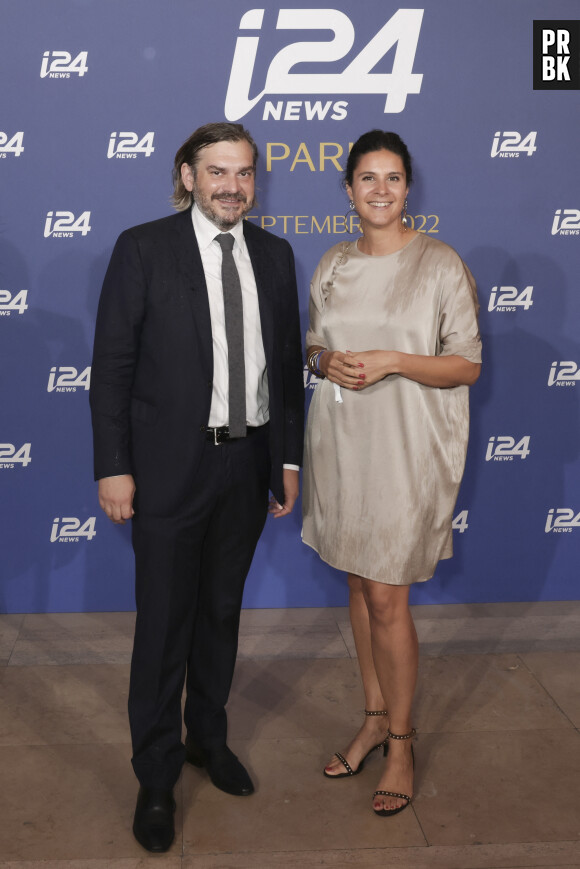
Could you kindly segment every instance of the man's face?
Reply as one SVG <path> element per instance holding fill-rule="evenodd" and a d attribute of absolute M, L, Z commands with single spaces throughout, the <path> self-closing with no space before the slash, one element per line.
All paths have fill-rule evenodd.
<path fill-rule="evenodd" d="M 255 176 L 252 147 L 245 141 L 234 142 L 224 141 L 206 147 L 199 152 L 195 171 L 187 164 L 183 164 L 181 168 L 182 179 L 186 189 L 192 193 L 195 202 L 203 214 L 221 231 L 227 231 L 237 224 L 251 209 L 254 203 Z"/>

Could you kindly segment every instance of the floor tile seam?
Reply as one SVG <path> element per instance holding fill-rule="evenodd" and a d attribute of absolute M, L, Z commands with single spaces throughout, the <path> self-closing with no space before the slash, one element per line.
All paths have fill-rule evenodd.
<path fill-rule="evenodd" d="M 346 639 L 343 631 L 338 623 L 336 625 L 338 632 L 343 644 L 346 654 L 349 659 L 353 659 L 353 655 L 351 653 Z M 354 656 L 356 659 L 356 650 Z"/>
<path fill-rule="evenodd" d="M 414 805 L 412 802 L 410 807 L 415 817 L 416 822 L 420 830 L 423 837 L 425 843 L 425 847 L 430 847 L 430 843 L 425 830 L 421 822 Z"/>
<path fill-rule="evenodd" d="M 524 668 L 530 675 L 541 689 L 546 695 L 561 714 L 569 723 L 573 729 L 579 732 L 579 726 L 572 720 L 546 686 L 544 686 L 537 675 L 530 668 L 523 659 L 518 654 L 518 658 Z"/>
<path fill-rule="evenodd" d="M 10 666 L 10 663 L 16 646 L 20 637 L 21 632 L 24 624 L 25 618 L 24 614 L 19 625 L 9 654 L 6 661 L 6 667 Z"/>
<path fill-rule="evenodd" d="M 356 646 L 354 646 L 354 636 L 352 633 L 352 628 L 350 620 L 342 626 L 337 622 L 337 626 L 339 634 L 346 649 L 348 658 L 351 660 L 358 660 L 358 658 L 356 650 Z M 345 630 L 348 635 L 349 631 L 353 639 L 353 644 L 354 648 L 352 653 L 347 642 L 347 639 L 345 635 Z"/>

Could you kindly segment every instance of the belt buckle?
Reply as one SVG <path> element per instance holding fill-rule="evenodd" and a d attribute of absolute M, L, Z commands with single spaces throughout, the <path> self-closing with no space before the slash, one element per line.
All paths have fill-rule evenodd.
<path fill-rule="evenodd" d="M 229 435 L 229 431 L 226 426 L 222 428 L 214 427 L 214 445 L 221 445 L 224 441 L 228 439 Z"/>

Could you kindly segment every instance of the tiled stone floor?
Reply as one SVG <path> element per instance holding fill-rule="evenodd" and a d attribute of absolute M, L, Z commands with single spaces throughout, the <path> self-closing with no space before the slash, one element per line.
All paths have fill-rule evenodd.
<path fill-rule="evenodd" d="M 0 868 L 7 869 L 288 869 L 292 867 L 358 867 L 404 869 L 545 869 L 580 866 L 580 602 L 520 604 L 414 607 L 422 654 L 416 704 L 416 798 L 412 807 L 394 818 L 375 818 L 370 799 L 381 770 L 378 752 L 357 778 L 330 782 L 320 772 L 333 750 L 343 748 L 361 721 L 363 703 L 346 609 L 256 610 L 243 612 L 239 660 L 229 709 L 231 745 L 250 769 L 258 790 L 252 798 L 233 798 L 213 788 L 203 772 L 187 766 L 175 791 L 178 805 L 176 842 L 168 855 L 151 855 L 141 849 L 130 832 L 137 785 L 130 769 L 126 701 L 133 618 L 131 613 L 0 616 Z"/>

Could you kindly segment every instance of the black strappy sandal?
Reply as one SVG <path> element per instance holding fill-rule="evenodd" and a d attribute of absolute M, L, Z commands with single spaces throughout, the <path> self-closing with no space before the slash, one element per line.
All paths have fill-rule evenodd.
<path fill-rule="evenodd" d="M 380 743 L 372 747 L 361 760 L 355 771 L 354 771 L 344 756 L 340 752 L 335 752 L 335 756 L 338 758 L 345 768 L 346 772 L 335 774 L 331 774 L 323 770 L 323 774 L 330 779 L 335 779 L 357 775 L 362 771 L 366 760 L 372 752 L 382 747 L 383 749 L 383 756 L 386 757 L 388 750 L 388 735 L 387 738 Z M 388 716 L 388 711 L 371 711 L 365 710 L 365 716 Z"/>
<path fill-rule="evenodd" d="M 403 805 L 394 809 L 384 809 L 377 810 L 372 808 L 376 815 L 386 817 L 395 815 L 401 812 L 411 804 L 412 799 L 412 795 L 410 795 L 383 790 L 378 790 L 373 793 L 373 798 L 379 795 L 389 796 L 398 799 L 405 799 L 407 802 Z M 389 730 L 387 739 L 394 739 L 401 740 L 412 739 L 416 734 L 414 727 L 409 733 L 401 735 L 395 734 Z M 413 746 L 411 746 L 411 752 L 413 763 L 413 770 L 415 765 Z"/>

